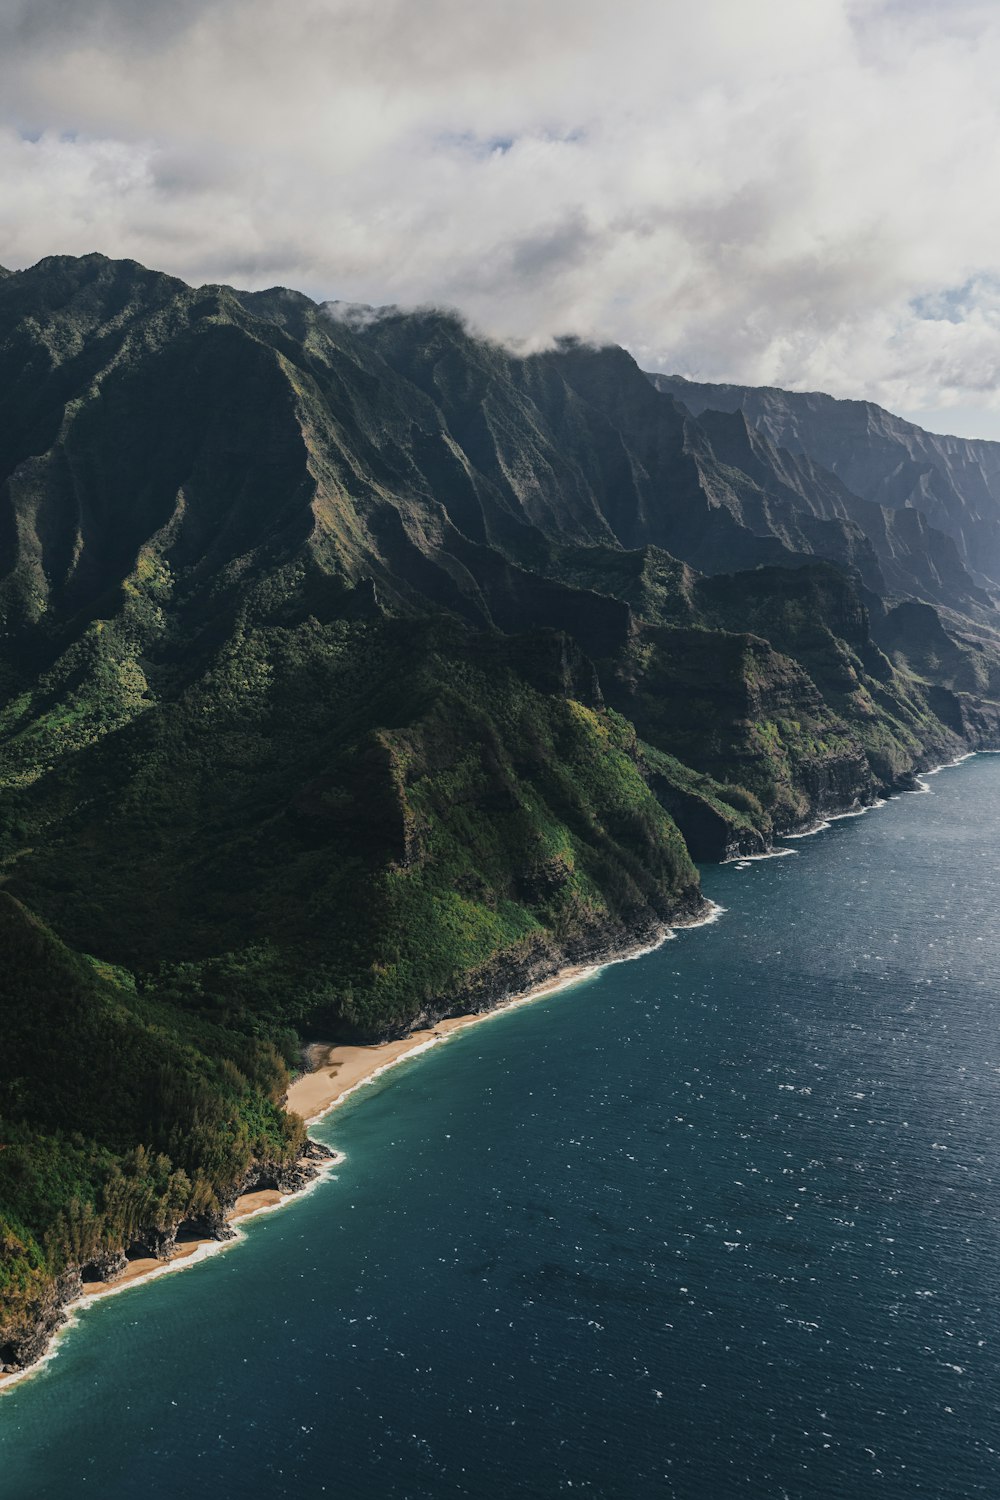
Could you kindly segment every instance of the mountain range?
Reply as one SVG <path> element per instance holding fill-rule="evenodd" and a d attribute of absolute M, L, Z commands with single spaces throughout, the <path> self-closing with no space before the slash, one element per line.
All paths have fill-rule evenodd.
<path fill-rule="evenodd" d="M 0 1369 L 34 1359 L 83 1276 L 104 1276 L 138 1245 L 166 1254 L 182 1222 L 220 1232 L 237 1193 L 293 1174 L 305 1131 L 280 1105 L 304 1038 L 379 1039 L 449 1012 L 491 1005 L 572 959 L 615 953 L 704 912 L 696 862 L 767 851 L 775 837 L 911 784 L 920 769 L 968 750 L 1000 747 L 1000 445 L 932 436 L 868 404 L 645 375 L 625 350 L 566 341 L 527 358 L 476 336 L 452 313 L 318 304 L 293 291 L 193 287 L 128 261 L 57 256 L 0 278 L 0 935 L 5 982 L 0 1088 Z"/>

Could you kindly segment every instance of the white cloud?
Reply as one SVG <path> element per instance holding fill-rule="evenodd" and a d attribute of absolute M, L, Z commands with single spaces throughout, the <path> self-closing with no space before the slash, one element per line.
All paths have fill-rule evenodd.
<path fill-rule="evenodd" d="M 976 0 L 698 0 L 348 0 L 176 0 L 169 8 L 150 0 L 0 0 L 0 261 L 19 267 L 53 251 L 125 254 L 188 278 L 262 286 L 284 281 L 317 297 L 380 304 L 452 303 L 496 335 L 538 342 L 567 331 L 624 342 L 644 364 L 704 378 L 787 384 L 871 397 L 899 410 L 954 412 L 966 430 L 994 430 L 1000 403 L 1000 94 L 1000 13 Z"/>

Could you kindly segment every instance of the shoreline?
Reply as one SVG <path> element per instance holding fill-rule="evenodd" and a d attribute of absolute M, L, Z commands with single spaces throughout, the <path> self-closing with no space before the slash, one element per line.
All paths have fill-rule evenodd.
<path fill-rule="evenodd" d="M 655 951 L 682 931 L 714 924 L 726 910 L 706 898 L 704 914 L 692 920 L 665 924 L 655 940 L 590 963 L 568 965 L 523 992 L 513 994 L 487 1009 L 446 1017 L 432 1025 L 388 1042 L 353 1045 L 314 1043 L 307 1050 L 315 1065 L 292 1081 L 285 1097 L 285 1111 L 301 1114 L 307 1126 L 313 1125 L 391 1069 L 443 1042 L 464 1029 L 595 978 L 610 965 L 637 959 Z M 41 1371 L 58 1356 L 61 1338 L 78 1324 L 80 1315 L 99 1301 L 133 1289 L 166 1275 L 183 1272 L 246 1241 L 241 1226 L 250 1220 L 281 1209 L 310 1195 L 346 1158 L 345 1153 L 326 1146 L 333 1154 L 316 1167 L 314 1176 L 305 1186 L 286 1193 L 276 1189 L 258 1189 L 239 1196 L 226 1222 L 235 1232 L 225 1240 L 202 1237 L 179 1240 L 175 1253 L 166 1262 L 143 1256 L 131 1262 L 128 1270 L 114 1281 L 85 1283 L 83 1291 L 66 1304 L 67 1319 L 53 1331 L 45 1351 L 26 1368 L 0 1374 L 0 1395 Z"/>
<path fill-rule="evenodd" d="M 313 1066 L 292 1081 L 285 1097 L 285 1111 L 299 1113 L 310 1127 L 396 1066 L 443 1043 L 462 1030 L 597 977 L 606 967 L 644 957 L 676 937 L 679 932 L 714 924 L 725 912 L 725 908 L 705 897 L 703 913 L 696 918 L 665 924 L 655 940 L 592 962 L 567 965 L 524 991 L 515 993 L 485 1009 L 449 1016 L 400 1038 L 371 1044 L 311 1044 L 306 1053 Z M 111 1283 L 87 1283 L 82 1293 L 66 1304 L 67 1320 L 54 1330 L 44 1354 L 23 1369 L 0 1374 L 0 1395 L 37 1373 L 58 1356 L 60 1338 L 77 1324 L 81 1312 L 106 1297 L 117 1295 L 165 1275 L 181 1272 L 246 1241 L 240 1226 L 254 1218 L 279 1210 L 313 1192 L 347 1157 L 335 1148 L 324 1148 L 332 1151 L 304 1187 L 288 1192 L 262 1188 L 239 1196 L 226 1222 L 235 1233 L 225 1240 L 202 1237 L 180 1240 L 171 1260 L 137 1259 L 123 1275 Z M 981 752 L 970 751 L 913 775 L 917 785 L 879 798 L 862 807 L 821 815 L 815 826 L 779 836 L 788 840 L 802 839 L 829 829 L 833 822 L 866 814 L 905 794 L 930 793 L 923 778 L 960 765 Z M 752 862 L 797 854 L 798 850 L 779 846 L 760 854 L 743 856 L 720 863 L 744 867 Z"/>
<path fill-rule="evenodd" d="M 314 1043 L 306 1050 L 312 1066 L 292 1081 L 285 1097 L 285 1110 L 301 1114 L 307 1126 L 313 1125 L 396 1066 L 444 1042 L 464 1029 L 596 978 L 606 967 L 644 957 L 684 931 L 714 924 L 725 912 L 725 908 L 705 897 L 703 913 L 696 918 L 665 923 L 655 939 L 591 962 L 567 965 L 523 991 L 515 993 L 486 1008 L 447 1017 L 393 1040 L 358 1045 Z M 288 1192 L 260 1188 L 240 1195 L 225 1223 L 235 1232 L 225 1240 L 202 1237 L 178 1240 L 176 1252 L 166 1262 L 147 1257 L 135 1259 L 124 1274 L 112 1282 L 85 1283 L 83 1292 L 65 1304 L 67 1319 L 53 1331 L 45 1351 L 26 1368 L 0 1374 L 0 1395 L 36 1374 L 58 1356 L 61 1337 L 75 1326 L 88 1306 L 168 1274 L 182 1272 L 245 1241 L 241 1226 L 254 1218 L 280 1210 L 313 1192 L 347 1157 L 335 1148 L 323 1147 L 333 1153 L 314 1168 L 314 1176 L 302 1187 Z M 815 826 L 779 836 L 793 841 L 828 830 L 833 822 L 865 815 L 902 795 L 931 792 L 923 779 L 959 765 L 980 753 L 1000 753 L 971 751 L 914 774 L 916 786 L 888 794 L 864 806 L 821 816 Z M 798 854 L 796 848 L 776 847 L 764 853 L 722 861 L 740 868 L 756 861 Z"/>
<path fill-rule="evenodd" d="M 656 940 L 591 963 L 570 965 L 557 971 L 547 979 L 488 1008 L 447 1017 L 395 1040 L 364 1044 L 342 1044 L 312 1043 L 307 1052 L 314 1065 L 290 1084 L 285 1106 L 301 1115 L 310 1125 L 325 1117 L 361 1089 L 401 1063 L 444 1042 L 461 1031 L 590 980 L 614 964 L 632 961 L 655 951 L 676 937 L 678 932 L 714 924 L 726 909 L 706 899 L 707 910 L 698 918 L 666 925 Z"/>
<path fill-rule="evenodd" d="M 876 796 L 872 802 L 840 811 L 820 814 L 815 822 L 805 827 L 776 835 L 776 844 L 764 853 L 736 856 L 719 863 L 733 865 L 738 868 L 752 862 L 797 854 L 797 850 L 780 846 L 786 841 L 798 841 L 828 830 L 834 822 L 861 817 L 884 806 L 901 796 L 925 794 L 932 790 L 925 783 L 924 778 L 938 774 L 943 770 L 957 767 L 977 755 L 1000 753 L 996 751 L 973 750 L 958 755 L 952 759 L 913 773 L 914 786 L 886 791 L 884 796 Z"/>

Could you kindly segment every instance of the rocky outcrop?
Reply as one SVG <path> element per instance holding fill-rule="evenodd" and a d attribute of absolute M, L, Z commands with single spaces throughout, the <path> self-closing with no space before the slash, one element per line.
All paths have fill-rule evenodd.
<path fill-rule="evenodd" d="M 675 821 L 695 862 L 718 863 L 748 855 L 756 855 L 766 852 L 769 847 L 769 840 L 763 831 L 740 823 L 734 814 L 728 815 L 718 800 L 710 801 L 696 792 L 676 785 L 664 777 L 653 775 L 651 784 L 659 800 Z"/>
<path fill-rule="evenodd" d="M 108 1250 L 87 1263 L 82 1269 L 82 1278 L 84 1283 L 91 1282 L 111 1283 L 120 1279 L 127 1269 L 129 1262 L 123 1250 Z"/>
<path fill-rule="evenodd" d="M 293 1194 L 304 1189 L 336 1158 L 336 1152 L 321 1142 L 308 1138 L 296 1160 L 289 1164 L 263 1162 L 254 1164 L 227 1198 L 220 1214 L 211 1218 L 188 1222 L 187 1228 L 207 1228 L 212 1239 L 227 1240 L 235 1237 L 228 1218 L 240 1197 L 246 1194 L 263 1191 L 275 1191 L 285 1194 Z"/>
<path fill-rule="evenodd" d="M 135 1247 L 154 1259 L 169 1261 L 176 1251 L 179 1223 L 166 1228 L 152 1227 L 145 1230 L 136 1238 Z"/>
<path fill-rule="evenodd" d="M 72 1269 L 48 1283 L 38 1298 L 30 1304 L 15 1327 L 6 1329 L 0 1337 L 0 1374 L 13 1373 L 27 1368 L 43 1357 L 54 1334 L 67 1320 L 66 1306 L 80 1296 L 82 1289 L 82 1280 L 79 1270 Z"/>
<path fill-rule="evenodd" d="M 95 1283 L 110 1284 L 122 1279 L 131 1261 L 123 1251 L 110 1250 L 44 1284 L 39 1296 L 22 1311 L 15 1322 L 0 1329 L 0 1376 L 22 1372 L 42 1359 L 53 1337 L 68 1319 L 67 1309 Z M 309 1138 L 296 1162 L 284 1167 L 263 1164 L 251 1170 L 229 1202 L 228 1209 L 209 1218 L 187 1221 L 168 1230 L 152 1227 L 142 1231 L 131 1248 L 168 1264 L 176 1249 L 179 1230 L 225 1242 L 236 1238 L 236 1230 L 226 1221 L 240 1193 L 273 1187 L 284 1194 L 293 1194 L 308 1186 L 336 1155 L 328 1146 Z"/>

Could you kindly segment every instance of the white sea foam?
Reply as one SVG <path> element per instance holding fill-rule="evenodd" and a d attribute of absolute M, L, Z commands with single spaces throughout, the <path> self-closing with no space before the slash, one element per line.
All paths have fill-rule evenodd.
<path fill-rule="evenodd" d="M 938 775 L 941 771 L 959 766 L 980 752 L 970 751 L 920 773 L 916 776 L 917 786 L 909 790 L 910 794 L 931 793 L 931 788 L 926 783 L 926 778 Z"/>
<path fill-rule="evenodd" d="M 689 930 L 715 924 L 728 909 L 713 901 L 708 901 L 709 911 L 704 915 L 689 923 L 681 924 L 679 930 Z M 625 957 L 641 957 L 643 952 L 654 951 L 651 949 L 647 949 Z M 677 931 L 670 930 L 668 937 L 677 937 Z"/>
<path fill-rule="evenodd" d="M 743 855 L 736 859 L 728 860 L 721 862 L 727 864 L 735 864 L 737 868 L 756 862 L 777 858 L 796 855 L 798 851 L 793 849 L 778 847 L 764 853 L 749 855 Z"/>
<path fill-rule="evenodd" d="M 832 818 L 827 818 L 810 827 L 796 832 L 786 833 L 782 835 L 783 838 L 791 840 L 798 840 L 813 836 L 823 831 L 828 830 L 831 826 Z"/>
<path fill-rule="evenodd" d="M 862 817 L 871 811 L 886 806 L 886 799 L 878 798 L 869 804 L 836 813 L 827 813 L 822 820 L 813 826 L 796 832 L 783 834 L 782 838 L 789 840 L 797 840 L 809 837 L 829 829 L 834 822 L 846 819 Z"/>

